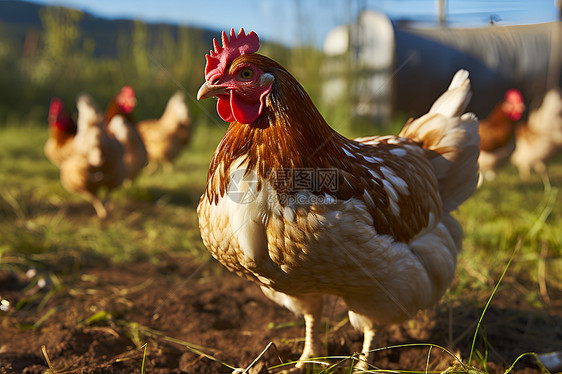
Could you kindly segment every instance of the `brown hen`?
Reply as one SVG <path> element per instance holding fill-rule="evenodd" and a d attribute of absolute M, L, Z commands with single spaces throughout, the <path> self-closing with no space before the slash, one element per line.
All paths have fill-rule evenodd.
<path fill-rule="evenodd" d="M 124 162 L 127 169 L 126 180 L 132 182 L 148 163 L 148 157 L 146 149 L 141 137 L 137 130 L 130 114 L 136 105 L 136 100 L 133 88 L 130 86 L 124 86 L 121 90 L 109 103 L 105 113 L 105 123 L 108 134 L 118 140 L 122 145 L 124 149 Z"/>
<path fill-rule="evenodd" d="M 198 211 L 202 240 L 212 255 L 233 272 L 260 285 L 267 297 L 303 316 L 306 323 L 305 345 L 297 367 L 302 367 L 307 359 L 325 354 L 320 335 L 320 321 L 324 294 L 338 295 L 347 303 L 351 324 L 364 332 L 363 357 L 357 367 L 366 368 L 376 329 L 386 324 L 401 322 L 411 317 L 420 309 L 432 306 L 439 300 L 453 279 L 457 254 L 461 248 L 462 228 L 449 213 L 473 193 L 477 184 L 479 144 L 478 122 L 473 114 L 463 114 L 470 97 L 470 84 L 467 71 L 461 70 L 456 74 L 449 88 L 424 116 L 408 124 L 398 136 L 373 137 L 349 140 L 330 128 L 296 79 L 277 62 L 256 53 L 260 43 L 255 33 L 245 34 L 242 29 L 237 37 L 232 29 L 230 38 L 223 32 L 222 47 L 214 40 L 214 49 L 207 57 L 205 81 L 198 93 L 199 99 L 216 95 L 218 114 L 231 124 L 212 158 L 205 192 L 200 201 Z"/>
<path fill-rule="evenodd" d="M 481 140 L 479 161 L 480 175 L 480 184 L 485 180 L 494 180 L 497 170 L 506 163 L 515 147 L 515 124 L 521 117 L 525 109 L 525 107 L 521 93 L 517 89 L 512 89 L 507 91 L 503 100 L 497 104 L 490 114 L 486 119 L 480 120 L 479 127 L 479 133 Z"/>

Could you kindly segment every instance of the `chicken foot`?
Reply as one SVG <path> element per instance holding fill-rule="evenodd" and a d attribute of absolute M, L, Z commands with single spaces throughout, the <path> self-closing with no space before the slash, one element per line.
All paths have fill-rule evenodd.
<path fill-rule="evenodd" d="M 362 349 L 361 354 L 358 361 L 355 365 L 354 372 L 361 372 L 369 370 L 369 362 L 372 355 L 371 351 L 374 343 L 375 334 L 376 330 L 370 327 L 364 327 L 364 340 Z"/>
<path fill-rule="evenodd" d="M 91 201 L 91 202 L 95 210 L 98 217 L 103 220 L 103 219 L 107 218 L 107 211 L 102 201 L 98 199 L 95 199 Z"/>
<path fill-rule="evenodd" d="M 93 194 L 89 193 L 85 193 L 84 195 L 94 208 L 98 217 L 98 218 L 103 220 L 106 219 L 108 214 L 103 202 L 96 196 Z"/>

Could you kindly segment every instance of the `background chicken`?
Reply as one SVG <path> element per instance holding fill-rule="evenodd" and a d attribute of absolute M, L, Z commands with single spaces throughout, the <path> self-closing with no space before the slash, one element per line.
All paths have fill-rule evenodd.
<path fill-rule="evenodd" d="M 511 89 L 506 92 L 504 99 L 499 103 L 495 107 L 487 118 L 479 121 L 479 134 L 481 138 L 479 162 L 479 166 L 482 179 L 491 180 L 495 178 L 496 172 L 509 158 L 515 147 L 515 140 L 514 136 L 515 124 L 521 117 L 525 109 L 525 107 L 521 93 L 515 89 Z"/>
<path fill-rule="evenodd" d="M 515 150 L 511 156 L 511 162 L 518 167 L 520 177 L 524 180 L 529 180 L 532 168 L 539 174 L 546 176 L 547 170 L 546 165 L 546 161 L 559 151 L 562 147 L 562 91 L 558 88 L 554 88 L 547 92 L 540 107 L 534 111 L 530 113 L 528 121 L 526 124 L 518 126 L 516 130 L 515 140 L 516 144 Z"/>
<path fill-rule="evenodd" d="M 103 126 L 103 117 L 98 111 L 92 99 L 87 95 L 83 94 L 77 99 L 78 117 L 77 124 L 78 130 L 73 142 L 73 149 L 71 155 L 60 164 L 60 176 L 62 184 L 68 191 L 78 193 L 90 201 L 94 207 L 98 216 L 103 219 L 107 217 L 107 212 L 102 202 L 97 196 L 99 191 L 102 187 L 107 188 L 108 192 L 121 185 L 126 175 L 126 170 L 123 160 L 123 147 L 119 142 L 108 135 Z"/>
<path fill-rule="evenodd" d="M 405 126 L 399 136 L 369 137 L 354 141 L 341 136 L 329 127 L 304 90 L 291 74 L 273 60 L 255 53 L 259 47 L 258 35 L 241 31 L 237 37 L 232 29 L 230 38 L 223 32 L 222 47 L 214 40 L 214 49 L 206 58 L 205 82 L 198 92 L 198 99 L 217 96 L 217 113 L 230 124 L 211 161 L 206 190 L 198 207 L 201 234 L 205 245 L 216 259 L 232 271 L 259 284 L 268 297 L 305 317 L 306 335 L 301 361 L 325 353 L 318 333 L 324 293 L 338 295 L 347 303 L 351 324 L 364 332 L 363 352 L 368 357 L 377 326 L 402 321 L 438 301 L 453 279 L 457 254 L 461 247 L 462 228 L 449 213 L 474 192 L 478 176 L 477 161 L 479 150 L 478 122 L 473 114 L 462 114 L 470 98 L 470 84 L 467 72 L 462 70 L 456 74 L 448 90 L 435 102 L 429 113 Z"/>
<path fill-rule="evenodd" d="M 122 87 L 122 88 L 118 94 L 112 98 L 106 109 L 105 116 L 105 123 L 107 124 L 111 121 L 114 116 L 119 115 L 124 116 L 127 121 L 133 122 L 131 114 L 135 107 L 137 102 L 134 90 L 131 86 L 127 85 Z"/>
<path fill-rule="evenodd" d="M 130 86 L 124 86 L 121 90 L 110 102 L 106 110 L 105 117 L 105 121 L 109 135 L 115 138 L 122 144 L 125 152 L 123 158 L 127 171 L 126 180 L 133 181 L 141 171 L 148 164 L 148 157 L 146 149 L 141 137 L 137 130 L 130 114 L 136 105 L 136 100 L 133 88 Z"/>
<path fill-rule="evenodd" d="M 147 164 L 148 162 L 148 155 L 144 144 L 140 135 L 136 129 L 134 124 L 130 122 L 122 115 L 115 115 L 107 125 L 107 130 L 110 135 L 111 136 L 120 142 L 124 149 L 123 160 L 127 171 L 126 176 L 126 180 L 133 181 Z"/>
<path fill-rule="evenodd" d="M 163 163 L 166 168 L 171 169 L 173 162 L 179 154 L 183 147 L 188 143 L 191 133 L 191 121 L 188 108 L 185 102 L 185 96 L 180 90 L 170 98 L 160 119 L 148 119 L 137 123 L 137 129 L 141 136 L 147 150 L 149 162 L 149 168 L 153 171 L 157 169 L 159 163 Z"/>
<path fill-rule="evenodd" d="M 44 153 L 50 161 L 58 167 L 60 167 L 61 162 L 71 154 L 72 150 L 72 143 L 77 131 L 77 126 L 75 122 L 64 109 L 64 105 L 61 99 L 54 97 L 51 101 L 49 111 L 48 121 L 49 125 L 49 137 L 44 147 Z"/>

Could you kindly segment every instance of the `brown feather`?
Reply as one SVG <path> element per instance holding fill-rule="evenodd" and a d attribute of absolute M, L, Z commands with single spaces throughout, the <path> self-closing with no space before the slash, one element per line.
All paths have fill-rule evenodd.
<path fill-rule="evenodd" d="M 49 130 L 49 138 L 45 144 L 44 148 L 44 152 L 48 159 L 55 165 L 59 167 L 62 162 L 71 155 L 73 146 L 73 142 L 75 135 L 62 131 L 55 126 L 51 126 Z"/>
<path fill-rule="evenodd" d="M 257 54 L 239 56 L 232 64 L 231 69 L 242 63 L 251 63 L 268 73 L 274 74 L 275 79 L 271 94 L 267 97 L 264 111 L 255 123 L 249 125 L 232 122 L 211 161 L 205 198 L 216 204 L 225 194 L 230 181 L 228 173 L 233 161 L 242 157 L 247 160 L 247 170 L 256 170 L 259 180 L 268 180 L 276 191 L 282 204 L 286 196 L 293 196 L 297 191 L 290 188 L 288 184 L 279 178 L 278 170 L 305 169 L 332 169 L 337 171 L 339 182 L 337 191 L 330 191 L 325 187 L 313 192 L 319 195 L 329 194 L 340 200 L 356 198 L 364 201 L 364 192 L 369 195 L 374 204 L 368 204 L 375 228 L 379 234 L 388 234 L 400 241 L 409 242 L 428 224 L 430 211 L 438 221 L 441 213 L 440 199 L 433 168 L 427 160 L 422 149 L 411 141 L 394 137 L 381 138 L 376 147 L 345 138 L 330 128 L 298 81 L 282 67 L 268 58 Z M 406 194 L 397 192 L 399 198 L 395 199 L 400 209 L 400 214 L 393 213 L 390 205 L 392 198 L 383 186 L 384 174 L 380 171 L 383 166 L 405 182 L 410 192 Z M 395 156 L 390 152 L 398 147 L 406 150 L 405 156 Z M 384 160 L 384 164 L 365 161 L 372 157 Z M 344 149 L 348 149 L 355 157 L 348 156 Z M 372 177 L 371 169 L 379 178 Z"/>
<path fill-rule="evenodd" d="M 506 116 L 502 109 L 503 100 L 495 107 L 487 118 L 479 122 L 479 132 L 481 139 L 480 149 L 487 152 L 491 152 L 500 148 L 506 145 L 514 135 L 514 122 Z"/>

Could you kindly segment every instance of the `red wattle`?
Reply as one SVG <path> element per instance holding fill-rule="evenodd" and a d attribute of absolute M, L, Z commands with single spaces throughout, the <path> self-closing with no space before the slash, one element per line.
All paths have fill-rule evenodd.
<path fill-rule="evenodd" d="M 522 117 L 522 113 L 520 112 L 512 112 L 507 114 L 507 116 L 513 121 L 517 121 Z"/>
<path fill-rule="evenodd" d="M 261 101 L 255 104 L 251 104 L 247 103 L 238 97 L 235 93 L 231 93 L 230 103 L 231 109 L 235 119 L 240 123 L 245 124 L 251 124 L 259 117 L 260 113 Z"/>
<path fill-rule="evenodd" d="M 232 122 L 236 119 L 232 113 L 231 106 L 229 101 L 227 98 L 219 97 L 218 96 L 217 107 L 217 111 L 219 115 L 224 121 L 228 122 Z"/>

